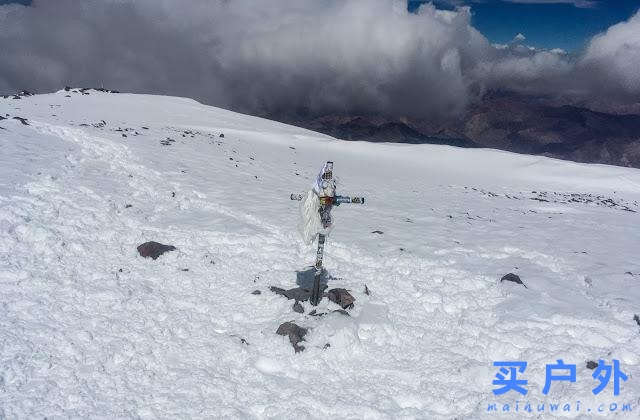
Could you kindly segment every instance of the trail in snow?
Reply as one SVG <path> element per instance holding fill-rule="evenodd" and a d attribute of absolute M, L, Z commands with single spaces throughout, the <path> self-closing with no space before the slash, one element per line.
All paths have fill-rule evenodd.
<path fill-rule="evenodd" d="M 492 400 L 493 360 L 526 360 L 531 401 L 543 401 L 544 365 L 560 358 L 578 365 L 578 383 L 554 385 L 553 399 L 595 405 L 612 397 L 593 395 L 587 360 L 618 358 L 632 379 L 623 384 L 622 400 L 639 402 L 640 329 L 632 320 L 640 308 L 637 214 L 589 202 L 535 201 L 539 191 L 600 195 L 638 211 L 640 176 L 636 170 L 575 164 L 493 151 L 453 149 L 448 147 L 345 143 L 300 129 L 172 98 L 92 93 L 67 99 L 62 93 L 0 102 L 0 112 L 28 118 L 29 126 L 4 119 L 0 147 L 6 151 L 0 186 L 0 292 L 3 315 L 0 319 L 1 417 L 297 417 L 345 417 L 496 418 L 485 409 Z M 298 270 L 313 262 L 314 249 L 303 246 L 295 231 L 297 208 L 287 197 L 308 187 L 319 165 L 328 158 L 335 160 L 340 192 L 367 195 L 366 206 L 341 206 L 335 211 L 336 227 L 327 244 L 325 262 L 333 278 L 329 287 L 346 287 L 358 300 L 349 318 L 335 313 L 321 318 L 293 312 L 292 302 L 268 292 L 268 286 L 294 287 Z M 303 353 L 295 354 L 286 340 L 274 333 L 280 323 L 292 320 L 310 329 Z M 179 248 L 154 262 L 137 256 L 136 245 L 153 239 Z M 509 271 L 521 275 L 528 288 L 497 282 Z M 325 299 L 319 309 L 338 309 Z M 104 120 L 105 127 L 82 126 Z M 373 293 L 364 295 L 365 283 Z"/>

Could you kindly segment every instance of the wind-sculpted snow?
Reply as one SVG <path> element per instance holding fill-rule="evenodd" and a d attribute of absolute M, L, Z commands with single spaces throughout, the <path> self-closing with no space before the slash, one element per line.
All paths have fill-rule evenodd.
<path fill-rule="evenodd" d="M 640 173 L 633 169 L 578 164 L 495 151 L 457 149 L 444 146 L 344 142 L 301 129 L 201 105 L 186 99 L 91 92 L 66 98 L 66 93 L 0 100 L 0 115 L 27 119 L 29 126 L 11 118 L 0 120 L 0 303 L 0 418 L 330 418 L 500 418 L 486 408 L 497 400 L 492 391 L 496 360 L 527 360 L 528 395 L 511 400 L 569 402 L 593 406 L 614 401 L 640 404 L 640 330 L 633 316 L 640 313 L 638 203 L 640 196 Z M 322 162 L 333 159 L 340 193 L 366 196 L 366 206 L 341 206 L 334 211 L 335 227 L 325 249 L 330 288 L 345 288 L 356 299 L 348 317 L 335 311 L 341 307 L 325 298 L 312 317 L 309 302 L 301 302 L 305 313 L 294 312 L 291 301 L 268 291 L 270 287 L 296 288 L 296 274 L 314 261 L 315 249 L 304 246 L 295 229 L 298 210 L 288 195 L 308 189 Z M 614 400 L 610 390 L 595 396 L 588 361 L 618 359 L 629 377 Z M 577 383 L 554 383 L 551 394 L 543 396 L 545 365 L 559 359 L 578 365 Z M 275 330 L 287 321 L 308 329 L 299 353 Z M 140 257 L 135 247 L 151 240 L 177 248 L 153 260 Z M 517 274 L 528 287 L 499 280 L 507 273 Z M 512 418 L 539 415 L 520 412 Z"/>

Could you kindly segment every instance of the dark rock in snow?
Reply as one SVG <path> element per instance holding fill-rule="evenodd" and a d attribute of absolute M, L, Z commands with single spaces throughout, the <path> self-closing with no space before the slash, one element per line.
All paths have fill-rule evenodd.
<path fill-rule="evenodd" d="M 375 230 L 371 232 L 374 234 L 377 234 L 382 235 L 383 233 L 384 232 L 379 230 Z"/>
<path fill-rule="evenodd" d="M 587 360 L 586 365 L 587 368 L 592 370 L 598 367 L 598 363 L 593 361 L 588 361 Z"/>
<path fill-rule="evenodd" d="M 523 285 L 526 289 L 527 287 L 522 281 L 519 276 L 516 275 L 512 273 L 509 273 L 501 278 L 500 282 L 508 281 Z"/>
<path fill-rule="evenodd" d="M 355 299 L 346 289 L 340 288 L 336 288 L 330 290 L 326 295 L 331 301 L 339 305 L 344 309 L 348 309 L 353 308 L 354 303 Z"/>
<path fill-rule="evenodd" d="M 254 291 L 250 293 L 253 295 L 261 295 L 261 291 L 259 290 L 254 290 Z"/>
<path fill-rule="evenodd" d="M 328 312 L 318 312 L 317 313 L 315 309 L 309 313 L 310 316 L 321 317 L 322 317 L 329 314 Z M 343 309 L 340 309 L 336 310 L 330 312 L 332 313 L 337 313 L 346 316 L 351 316 L 348 312 Z"/>
<path fill-rule="evenodd" d="M 296 281 L 297 287 L 288 290 L 271 285 L 270 290 L 275 293 L 283 296 L 289 299 L 301 302 L 309 300 L 311 296 L 313 286 L 316 276 L 316 272 L 315 267 L 309 267 L 308 269 L 296 272 Z M 320 287 L 323 292 L 326 289 L 328 280 L 331 278 L 324 268 L 319 275 L 321 283 Z"/>
<path fill-rule="evenodd" d="M 305 301 L 309 299 L 311 294 L 311 290 L 306 288 L 298 287 L 287 290 L 277 287 L 273 286 L 269 289 L 275 293 L 283 296 L 289 299 L 297 301 Z"/>
<path fill-rule="evenodd" d="M 304 309 L 302 305 L 297 301 L 296 301 L 293 306 L 293 311 L 299 313 L 304 313 Z"/>
<path fill-rule="evenodd" d="M 142 244 L 137 247 L 139 254 L 143 257 L 147 258 L 149 257 L 155 260 L 160 256 L 166 252 L 176 250 L 175 246 L 161 244 L 156 242 L 151 241 Z"/>
<path fill-rule="evenodd" d="M 19 121 L 24 125 L 29 125 L 28 120 L 26 118 L 18 117 L 14 117 L 12 118 Z"/>
<path fill-rule="evenodd" d="M 640 325 L 640 316 L 636 314 L 635 313 L 633 320 L 634 318 L 634 320 L 638 325 L 639 327 Z"/>
<path fill-rule="evenodd" d="M 225 136 L 222 132 L 219 137 L 222 138 L 226 137 Z"/>
<path fill-rule="evenodd" d="M 205 265 L 215 265 L 215 261 L 212 255 L 211 255 L 207 253 L 203 257 L 203 261 Z"/>
<path fill-rule="evenodd" d="M 369 296 L 370 295 L 370 291 L 365 283 L 365 287 L 364 291 L 365 295 Z"/>
<path fill-rule="evenodd" d="M 250 344 L 246 339 L 240 336 L 235 334 L 232 334 L 229 336 L 239 339 L 240 343 L 245 345 L 249 346 Z"/>
<path fill-rule="evenodd" d="M 308 331 L 307 329 L 299 326 L 292 322 L 285 322 L 278 327 L 276 334 L 284 336 L 288 336 L 291 343 L 294 348 L 296 353 L 303 351 L 305 347 L 298 344 L 302 341 L 304 341 L 304 337 Z"/>

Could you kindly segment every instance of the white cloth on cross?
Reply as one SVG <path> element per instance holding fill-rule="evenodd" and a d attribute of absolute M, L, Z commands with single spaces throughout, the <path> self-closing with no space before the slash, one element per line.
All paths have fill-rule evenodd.
<path fill-rule="evenodd" d="M 320 203 L 318 195 L 312 189 L 307 192 L 300 204 L 300 220 L 298 226 L 299 231 L 305 244 L 309 245 L 314 242 L 316 235 L 323 230 L 319 211 L 320 207 Z"/>
<path fill-rule="evenodd" d="M 320 214 L 320 197 L 335 196 L 335 191 L 336 183 L 334 179 L 324 180 L 322 176 L 328 170 L 328 163 L 325 163 L 323 167 L 320 171 L 312 188 L 303 198 L 300 205 L 300 221 L 298 225 L 298 229 L 306 245 L 312 244 L 318 234 L 328 235 L 334 225 L 331 224 L 324 229 Z"/>
<path fill-rule="evenodd" d="M 330 163 L 326 162 L 318 174 L 316 178 L 315 182 L 313 186 L 313 190 L 318 196 L 323 197 L 331 196 L 335 196 L 336 182 L 332 175 L 331 179 L 327 180 L 323 179 L 323 175 L 330 169 Z"/>

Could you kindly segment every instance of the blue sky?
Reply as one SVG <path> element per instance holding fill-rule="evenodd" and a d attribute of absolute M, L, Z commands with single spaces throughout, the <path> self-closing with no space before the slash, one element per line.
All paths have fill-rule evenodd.
<path fill-rule="evenodd" d="M 526 35 L 526 44 L 541 48 L 560 48 L 574 52 L 580 51 L 591 36 L 605 30 L 611 25 L 626 20 L 640 8 L 640 0 L 433 0 L 437 7 L 450 9 L 457 5 L 469 5 L 472 9 L 472 24 L 493 43 L 508 43 L 517 33 Z M 414 10 L 427 1 L 419 0 L 408 0 L 409 10 Z M 32 0 L 0 0 L 0 4 L 15 3 L 30 4 Z"/>
<path fill-rule="evenodd" d="M 433 0 L 437 7 L 451 9 L 453 4 L 472 6 L 472 24 L 493 43 L 508 43 L 516 34 L 521 33 L 526 36 L 526 44 L 542 48 L 560 48 L 574 52 L 581 50 L 589 38 L 616 23 L 626 20 L 640 8 L 640 0 L 510 0 Z M 425 1 L 409 0 L 409 9 L 414 10 Z"/>

